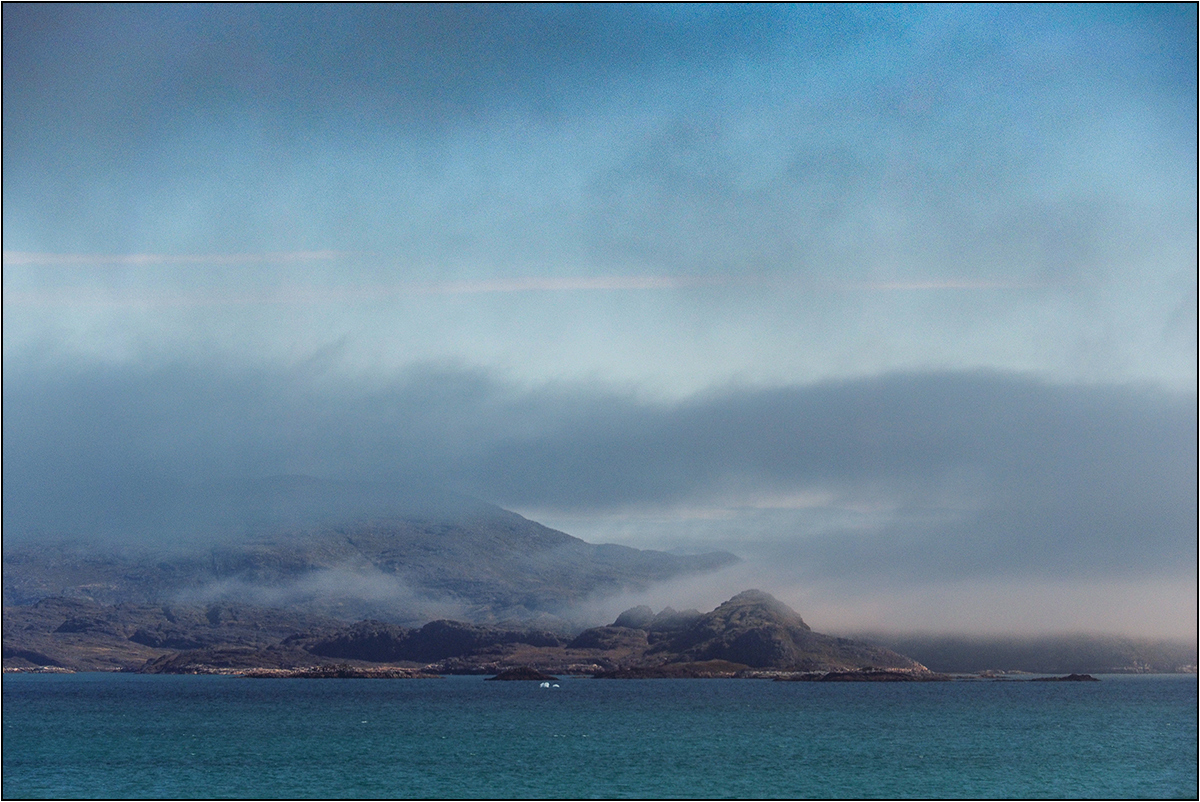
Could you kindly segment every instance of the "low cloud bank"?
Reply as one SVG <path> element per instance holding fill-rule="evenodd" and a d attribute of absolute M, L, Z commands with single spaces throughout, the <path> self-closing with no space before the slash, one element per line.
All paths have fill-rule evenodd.
<path fill-rule="evenodd" d="M 334 617 L 363 619 L 370 618 L 400 619 L 407 623 L 421 623 L 437 619 L 467 619 L 471 617 L 469 609 L 461 603 L 417 592 L 397 577 L 363 565 L 344 565 L 338 567 L 318 570 L 273 583 L 251 582 L 244 579 L 219 580 L 181 592 L 176 600 L 183 604 L 209 604 L 217 602 L 236 602 L 268 607 L 315 610 Z"/>
<path fill-rule="evenodd" d="M 284 474 L 305 474 L 338 479 L 414 482 L 466 492 L 511 508 L 614 519 L 623 514 L 707 506 L 725 510 L 728 525 L 708 524 L 720 548 L 758 553 L 812 578 L 880 576 L 914 582 L 996 576 L 1117 576 L 1193 572 L 1196 564 L 1197 396 L 1140 386 L 1060 386 L 1023 375 L 979 371 L 895 374 L 841 382 L 774 388 L 733 387 L 663 404 L 586 383 L 521 389 L 480 371 L 423 367 L 365 388 L 304 367 L 288 370 L 196 363 L 33 369 L 10 358 L 4 384 L 4 520 L 6 536 L 19 539 L 42 535 L 195 537 L 203 527 L 182 532 L 178 507 L 162 503 L 184 486 Z M 784 509 L 768 526 L 761 510 L 772 503 Z M 809 499 L 802 503 L 762 502 L 772 498 Z"/>

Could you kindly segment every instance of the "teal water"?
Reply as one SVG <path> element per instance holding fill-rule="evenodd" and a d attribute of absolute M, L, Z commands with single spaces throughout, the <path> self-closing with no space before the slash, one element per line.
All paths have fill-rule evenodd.
<path fill-rule="evenodd" d="M 559 689 L 457 676 L 436 680 L 318 680 L 104 674 L 7 675 L 3 679 L 3 794 L 4 798 L 221 798 L 473 798 L 702 797 L 769 798 L 1197 798 L 1197 681 L 1195 676 L 1107 676 L 1099 683 L 984 682 L 873 684 L 780 683 L 757 680 L 561 680 Z"/>

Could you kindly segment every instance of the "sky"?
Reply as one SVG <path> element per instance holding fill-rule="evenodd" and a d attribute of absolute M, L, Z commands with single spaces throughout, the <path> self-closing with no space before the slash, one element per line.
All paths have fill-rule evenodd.
<path fill-rule="evenodd" d="M 660 588 L 661 603 L 707 609 L 745 587 L 761 587 L 796 607 L 815 628 L 1043 632 L 1083 629 L 1195 638 L 1197 597 L 1197 11 L 1195 5 L 614 5 L 3 5 L 4 517 L 6 537 L 84 530 L 105 509 L 138 504 L 152 486 L 291 474 L 435 484 L 477 496 L 588 540 L 687 551 L 723 548 L 744 558 L 740 566 L 698 583 Z"/>

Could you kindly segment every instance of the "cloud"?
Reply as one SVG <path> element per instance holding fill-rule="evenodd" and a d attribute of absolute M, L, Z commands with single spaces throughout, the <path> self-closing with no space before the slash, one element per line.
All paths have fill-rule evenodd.
<path fill-rule="evenodd" d="M 522 389 L 482 371 L 425 366 L 373 386 L 347 385 L 323 361 L 286 370 L 199 363 L 35 369 L 9 359 L 4 387 L 4 513 L 6 534 L 112 531 L 175 487 L 240 478 L 299 473 L 350 480 L 415 481 L 464 491 L 506 506 L 565 515 L 616 515 L 708 506 L 726 511 L 708 529 L 723 547 L 793 567 L 797 577 L 884 577 L 902 584 L 981 577 L 1136 576 L 1194 570 L 1196 560 L 1196 395 L 1134 386 L 1059 386 L 1023 375 L 986 372 L 913 373 L 780 388 L 726 388 L 675 402 L 653 402 L 597 384 L 562 384 Z M 770 499 L 792 498 L 771 514 Z"/>
<path fill-rule="evenodd" d="M 419 293 L 438 294 L 457 294 L 505 292 L 550 291 L 668 289 L 716 285 L 729 282 L 725 277 L 667 276 L 648 276 L 627 275 L 619 276 L 561 277 L 532 277 L 477 281 L 443 282 L 415 285 L 412 290 Z"/>
<path fill-rule="evenodd" d="M 1157 239 L 1194 236 L 1194 182 L 1186 181 L 1194 136 L 1195 90 L 1181 64 L 1194 63 L 1194 41 L 1179 10 L 1140 15 L 1058 9 L 924 11 L 865 8 L 749 7 L 710 12 L 640 7 L 337 7 L 14 9 L 5 18 L 5 240 L 30 250 L 207 248 L 217 241 L 232 249 L 372 249 L 416 253 L 432 264 L 575 259 L 644 263 L 677 271 L 728 268 L 790 271 L 834 263 L 864 266 L 866 251 L 917 264 L 948 260 L 981 271 L 1027 266 L 1033 274 L 1078 276 L 1106 260 L 1114 243 L 1143 241 L 1148 219 Z M 1121 53 L 1119 71 L 1095 52 Z"/>
<path fill-rule="evenodd" d="M 234 289 L 235 280 L 212 286 L 212 281 L 192 282 L 187 275 L 178 276 L 162 290 L 163 277 L 160 272 L 142 283 L 127 275 L 124 286 L 115 285 L 110 277 L 89 272 L 73 276 L 56 276 L 47 288 L 38 287 L 37 276 L 23 275 L 21 280 L 34 286 L 30 289 L 9 288 L 5 294 L 5 306 L 29 305 L 52 306 L 143 306 L 282 304 L 352 304 L 410 296 L 553 292 L 663 290 L 711 287 L 732 283 L 726 276 L 625 275 L 561 276 L 533 276 L 498 279 L 376 284 L 345 280 L 355 276 L 344 272 L 341 280 L 324 275 L 277 276 L 267 287 Z M 302 264 L 315 261 L 330 261 L 353 255 L 330 251 L 269 254 L 215 255 L 117 254 L 61 254 L 5 252 L 4 259 L 10 267 L 120 267 L 196 266 L 227 267 Z"/>
<path fill-rule="evenodd" d="M 189 483 L 287 473 L 434 482 L 610 533 L 682 543 L 700 536 L 786 567 L 788 576 L 891 579 L 1119 575 L 1195 569 L 1196 9 L 1186 6 L 757 6 L 15 5 L 4 8 L 5 451 L 5 531 L 99 530 Z M 1178 392 L 1117 382 L 1158 381 Z"/>
<path fill-rule="evenodd" d="M 948 279 L 919 281 L 915 280 L 884 282 L 863 282 L 852 284 L 840 285 L 846 289 L 859 289 L 867 291 L 910 291 L 933 290 L 1012 290 L 1037 288 L 1043 286 L 1037 283 L 1009 280 Z"/>
<path fill-rule="evenodd" d="M 471 611 L 460 602 L 416 592 L 396 576 L 384 573 L 373 566 L 349 563 L 340 566 L 315 570 L 301 575 L 272 582 L 253 582 L 241 579 L 222 579 L 181 591 L 175 600 L 183 604 L 206 604 L 231 601 L 271 607 L 300 607 L 315 608 L 332 615 L 355 618 L 402 617 L 408 622 L 423 622 L 436 619 L 467 619 Z"/>

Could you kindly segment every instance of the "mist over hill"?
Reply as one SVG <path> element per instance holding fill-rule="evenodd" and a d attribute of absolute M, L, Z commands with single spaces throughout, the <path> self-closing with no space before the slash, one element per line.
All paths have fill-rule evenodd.
<path fill-rule="evenodd" d="M 339 481 L 304 475 L 287 475 L 195 481 L 175 480 L 160 473 L 146 473 L 107 482 L 97 475 L 75 487 L 75 493 L 47 496 L 45 505 L 25 487 L 5 512 L 6 532 L 17 545 L 44 538 L 123 546 L 146 546 L 167 551 L 243 540 L 248 536 L 290 528 L 398 517 L 451 520 L 472 514 L 485 514 L 498 509 L 480 500 L 433 485 L 403 482 Z"/>
<path fill-rule="evenodd" d="M 314 626 L 329 633 L 345 622 L 372 620 L 409 628 L 442 619 L 478 627 L 538 628 L 569 638 L 604 621 L 604 611 L 626 599 L 677 593 L 693 581 L 729 583 L 754 569 L 750 564 L 710 579 L 705 576 L 740 562 L 729 552 L 682 554 L 587 542 L 481 500 L 443 489 L 409 483 L 331 481 L 307 476 L 277 476 L 262 479 L 173 486 L 165 482 L 145 484 L 139 499 L 79 500 L 73 510 L 56 510 L 62 529 L 26 527 L 5 535 L 3 560 L 6 647 L 68 665 L 82 646 L 59 643 L 65 637 L 109 656 L 88 665 L 122 664 L 159 655 L 156 649 L 214 647 L 226 642 L 254 648 Z M 1195 671 L 1195 644 L 1107 635 L 1046 636 L 1038 638 L 906 635 L 893 633 L 860 636 L 940 671 Z M 701 614 L 663 611 L 657 624 L 648 607 L 628 610 L 614 624 L 581 634 L 588 648 L 632 650 L 650 657 L 665 648 L 696 660 L 732 659 L 764 648 L 784 663 L 834 648 L 775 600 L 754 598 L 754 605 L 728 604 L 711 613 L 712 625 L 694 627 Z M 726 643 L 722 634 L 746 629 L 723 619 L 745 609 L 776 617 L 790 634 L 762 642 Z M 47 629 L 42 640 L 10 641 L 11 626 L 27 627 Z M 688 625 L 668 644 L 653 633 L 683 626 Z"/>
<path fill-rule="evenodd" d="M 448 617 L 483 623 L 511 621 L 570 627 L 587 614 L 586 603 L 621 593 L 644 591 L 656 582 L 716 570 L 739 561 L 727 552 L 682 555 L 586 542 L 485 502 L 443 490 L 386 483 L 349 483 L 290 476 L 243 483 L 209 484 L 168 495 L 147 493 L 146 504 L 125 507 L 100 521 L 98 536 L 68 540 L 25 537 L 6 544 L 4 560 L 4 603 L 29 604 L 50 596 L 82 598 L 101 603 L 237 603 L 304 611 L 349 620 L 366 617 L 409 623 Z"/>

